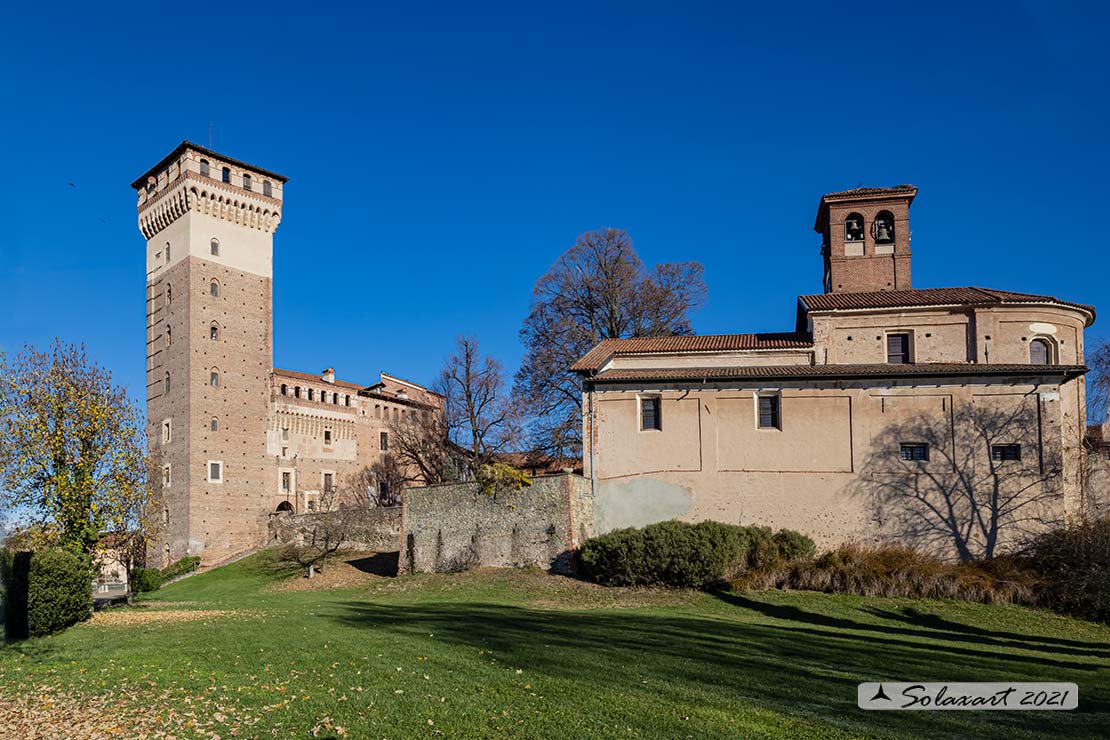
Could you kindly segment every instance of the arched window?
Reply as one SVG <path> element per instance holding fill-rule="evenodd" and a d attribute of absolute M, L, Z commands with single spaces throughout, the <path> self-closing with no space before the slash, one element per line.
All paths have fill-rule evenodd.
<path fill-rule="evenodd" d="M 893 214 L 888 211 L 882 211 L 876 216 L 873 226 L 872 232 L 876 244 L 893 244 L 895 241 L 895 227 Z"/>
<path fill-rule="evenodd" d="M 210 174 L 209 162 L 205 159 L 201 159 L 200 162 L 200 168 L 199 168 L 201 176 L 208 177 Z"/>
<path fill-rule="evenodd" d="M 165 302 L 168 307 L 172 302 L 172 290 L 171 286 L 167 285 L 165 293 Z"/>
<path fill-rule="evenodd" d="M 308 400 L 314 400 L 314 389 L 310 388 L 308 390 Z"/>
<path fill-rule="evenodd" d="M 216 388 L 220 387 L 220 374 L 217 368 L 213 368 L 210 372 L 210 386 Z"/>
<path fill-rule="evenodd" d="M 217 417 L 212 417 L 210 421 L 210 431 L 214 432 L 219 430 L 219 421 Z"/>
<path fill-rule="evenodd" d="M 227 167 L 222 167 L 222 181 L 225 183 L 230 183 L 231 179 L 231 170 Z"/>
<path fill-rule="evenodd" d="M 287 395 L 287 391 L 288 389 L 286 384 L 281 384 L 280 388 L 280 392 L 282 396 L 283 396 Z"/>
<path fill-rule="evenodd" d="M 1041 338 L 1035 338 L 1030 343 L 1030 362 L 1034 365 L 1047 365 L 1052 364 L 1052 346 L 1048 340 Z"/>
<path fill-rule="evenodd" d="M 865 231 L 864 224 L 864 218 L 860 213 L 852 212 L 846 218 L 844 224 L 844 240 L 847 242 L 860 242 L 864 240 Z"/>
<path fill-rule="evenodd" d="M 219 256 L 219 241 L 213 237 L 210 242 L 210 247 L 211 255 L 215 256 Z"/>
<path fill-rule="evenodd" d="M 218 297 L 220 290 L 218 280 L 212 279 L 210 283 L 210 295 L 213 297 Z"/>
<path fill-rule="evenodd" d="M 166 394 L 170 393 L 171 385 L 170 373 L 167 371 L 164 376 L 164 393 Z"/>
<path fill-rule="evenodd" d="M 277 512 L 286 512 L 293 513 L 293 508 L 292 504 L 288 501 L 283 501 L 278 504 L 277 508 Z"/>
<path fill-rule="evenodd" d="M 167 242 L 165 250 L 165 260 L 167 265 L 171 260 L 171 246 L 169 242 Z"/>
<path fill-rule="evenodd" d="M 263 184 L 263 194 L 268 197 L 272 197 L 272 186 L 270 181 L 264 179 Z"/>
<path fill-rule="evenodd" d="M 301 397 L 301 388 L 298 386 L 294 388 L 294 395 L 297 399 Z"/>
<path fill-rule="evenodd" d="M 210 326 L 210 330 L 209 335 L 211 341 L 215 342 L 219 341 L 219 327 L 217 323 L 213 322 Z"/>
<path fill-rule="evenodd" d="M 243 175 L 243 188 L 247 190 L 251 190 L 251 178 L 249 174 L 245 173 Z"/>
<path fill-rule="evenodd" d="M 172 345 L 172 332 L 171 327 L 167 325 L 165 331 L 165 342 L 166 346 Z"/>

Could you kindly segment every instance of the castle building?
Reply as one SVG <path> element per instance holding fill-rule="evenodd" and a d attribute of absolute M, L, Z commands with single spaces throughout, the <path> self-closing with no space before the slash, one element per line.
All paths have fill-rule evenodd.
<path fill-rule="evenodd" d="M 815 227 L 822 239 L 824 293 L 798 297 L 795 330 L 781 333 L 606 339 L 571 367 L 583 380 L 584 469 L 593 486 L 599 531 L 674 518 L 789 527 L 809 534 L 824 545 L 892 538 L 962 557 L 1012 543 L 1032 530 L 1082 515 L 1085 506 L 1078 453 L 1085 432 L 1084 331 L 1096 318 L 1092 307 L 1048 296 L 974 287 L 912 288 L 909 211 L 918 189 L 905 185 L 888 188 L 860 188 L 821 197 Z"/>
<path fill-rule="evenodd" d="M 281 221 L 286 177 L 185 141 L 132 184 L 138 195 L 138 226 L 146 240 L 147 398 L 149 448 L 161 471 L 161 525 L 152 562 L 164 565 L 186 555 L 200 555 L 205 562 L 217 562 L 265 544 L 267 517 L 275 511 L 305 512 L 314 509 L 322 493 L 339 484 L 342 477 L 371 465 L 388 451 L 391 429 L 410 415 L 437 413 L 440 397 L 421 386 L 382 372 L 377 383 L 361 384 L 338 380 L 330 368 L 317 375 L 273 368 L 273 236 Z"/>

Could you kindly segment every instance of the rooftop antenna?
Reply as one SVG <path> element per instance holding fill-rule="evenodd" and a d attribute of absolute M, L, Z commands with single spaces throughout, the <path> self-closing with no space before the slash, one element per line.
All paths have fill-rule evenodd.
<path fill-rule="evenodd" d="M 209 128 L 209 149 L 211 149 L 213 144 L 213 132 L 214 124 L 210 121 Z"/>

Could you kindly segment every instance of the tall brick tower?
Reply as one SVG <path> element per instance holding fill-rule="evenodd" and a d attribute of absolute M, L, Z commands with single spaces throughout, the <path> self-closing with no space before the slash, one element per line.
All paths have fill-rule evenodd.
<path fill-rule="evenodd" d="M 185 141 L 131 185 L 138 191 L 138 224 L 146 240 L 147 384 L 148 438 L 156 466 L 161 468 L 160 527 L 151 561 L 161 565 L 191 554 L 212 563 L 254 546 L 260 539 L 276 480 L 274 467 L 265 450 L 270 411 L 269 375 L 272 369 L 272 238 L 280 222 L 284 177 Z"/>
<path fill-rule="evenodd" d="M 824 289 L 825 293 L 902 290 L 911 288 L 911 266 L 909 208 L 918 191 L 913 185 L 900 185 L 889 188 L 861 188 L 824 195 L 821 199 L 814 230 L 823 236 L 822 252 L 824 261 Z"/>

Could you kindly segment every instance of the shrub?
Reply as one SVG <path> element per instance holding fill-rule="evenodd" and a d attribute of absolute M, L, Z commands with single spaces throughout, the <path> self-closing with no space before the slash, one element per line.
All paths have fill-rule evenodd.
<path fill-rule="evenodd" d="M 89 617 L 92 611 L 92 563 L 88 557 L 61 550 L 45 550 L 33 553 L 4 551 L 0 558 L 0 571 L 5 587 L 5 638 L 10 641 L 53 634 Z"/>
<path fill-rule="evenodd" d="M 136 567 L 131 571 L 130 578 L 130 586 L 132 591 L 136 593 L 155 591 L 162 585 L 162 577 L 158 570 L 148 568 Z"/>
<path fill-rule="evenodd" d="M 725 581 L 752 567 L 782 561 L 787 551 L 813 549 L 813 543 L 798 533 L 783 531 L 774 536 L 768 528 L 738 526 L 709 521 L 692 524 L 670 520 L 638 529 L 632 528 L 613 531 L 587 541 L 578 553 L 579 569 L 586 578 L 606 585 L 619 586 L 652 585 L 682 588 L 705 588 Z"/>
<path fill-rule="evenodd" d="M 947 563 L 935 557 L 904 546 L 893 545 L 870 547 L 848 543 L 814 558 L 785 561 L 755 569 L 733 581 L 732 586 L 738 590 L 768 588 L 786 588 L 868 596 L 927 598 L 952 598 L 989 603 L 1029 602 L 1035 579 L 1033 574 L 1009 560 L 998 559 L 982 563 Z"/>
<path fill-rule="evenodd" d="M 160 571 L 161 579 L 162 583 L 194 571 L 199 567 L 201 560 L 200 556 L 188 556 L 182 558 L 170 565 Z"/>
<path fill-rule="evenodd" d="M 1021 562 L 1037 572 L 1036 603 L 1056 611 L 1092 620 L 1110 622 L 1110 518 L 1102 518 L 1089 523 L 1054 530 L 1036 537 L 1022 554 Z"/>

